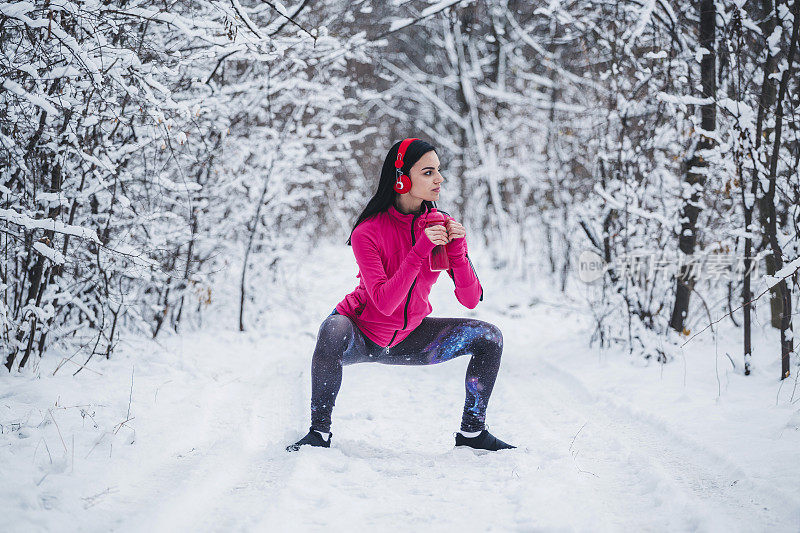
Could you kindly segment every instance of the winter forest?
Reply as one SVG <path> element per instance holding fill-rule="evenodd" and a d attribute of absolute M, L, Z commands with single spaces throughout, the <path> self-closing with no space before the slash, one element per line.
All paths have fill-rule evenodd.
<path fill-rule="evenodd" d="M 793 338 L 800 283 L 800 0 L 597 1 L 439 0 L 195 0 L 171 3 L 148 0 L 0 1 L 0 390 L 0 493 L 4 530 L 205 530 L 421 530 L 610 531 L 797 531 L 800 526 L 800 359 Z M 307 424 L 311 358 L 321 321 L 359 281 L 348 236 L 373 193 L 388 149 L 408 136 L 434 144 L 445 180 L 438 205 L 462 224 L 485 298 L 472 311 L 459 304 L 446 274 L 431 294 L 434 316 L 468 316 L 492 322 L 504 331 L 503 361 L 486 420 L 492 432 L 516 441 L 518 449 L 480 455 L 451 447 L 463 399 L 465 358 L 428 368 L 357 365 L 345 367 L 330 450 L 283 451 Z"/>

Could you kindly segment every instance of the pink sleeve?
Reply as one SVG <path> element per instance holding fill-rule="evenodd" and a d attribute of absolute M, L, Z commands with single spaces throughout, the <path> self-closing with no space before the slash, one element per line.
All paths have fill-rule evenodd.
<path fill-rule="evenodd" d="M 398 270 L 388 279 L 381 260 L 378 246 L 373 236 L 357 228 L 351 235 L 351 243 L 361 278 L 364 282 L 368 295 L 381 313 L 385 315 L 391 315 L 394 310 L 405 301 L 408 292 L 424 261 L 429 255 L 435 244 L 423 233 L 401 263 Z"/>
<path fill-rule="evenodd" d="M 446 249 L 451 268 L 448 272 L 453 280 L 455 285 L 455 294 L 458 301 L 467 308 L 472 309 L 476 307 L 478 302 L 482 300 L 483 290 L 473 266 L 467 255 L 468 251 L 465 237 L 461 238 L 455 239 L 446 245 Z"/>

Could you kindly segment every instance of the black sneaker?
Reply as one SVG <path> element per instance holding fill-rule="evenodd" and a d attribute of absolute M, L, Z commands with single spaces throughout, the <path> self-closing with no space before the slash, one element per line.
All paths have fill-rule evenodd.
<path fill-rule="evenodd" d="M 510 445 L 495 437 L 484 428 L 479 435 L 471 438 L 470 437 L 466 437 L 459 432 L 455 434 L 455 446 L 465 446 L 477 449 L 496 451 L 502 449 L 511 449 L 516 448 L 516 446 Z"/>
<path fill-rule="evenodd" d="M 332 433 L 329 433 L 328 439 L 326 440 L 316 431 L 310 427 L 308 433 L 301 439 L 297 442 L 286 447 L 286 451 L 298 451 L 302 445 L 306 445 L 329 448 L 331 443 Z"/>

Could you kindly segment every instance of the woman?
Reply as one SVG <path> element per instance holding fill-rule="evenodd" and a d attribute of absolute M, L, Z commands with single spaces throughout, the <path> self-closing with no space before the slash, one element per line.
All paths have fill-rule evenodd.
<path fill-rule="evenodd" d="M 286 449 L 293 452 L 303 445 L 329 447 L 332 435 L 330 431 L 332 410 L 341 384 L 343 365 L 372 361 L 385 364 L 422 365 L 438 363 L 466 354 L 472 355 L 466 373 L 466 397 L 460 430 L 455 437 L 456 445 L 488 450 L 515 448 L 490 434 L 484 426 L 485 412 L 500 364 L 503 342 L 501 331 L 493 324 L 473 319 L 427 317 L 432 310 L 428 296 L 441 271 L 430 269 L 429 255 L 436 244 L 445 246 L 449 262 L 448 274 L 454 282 L 456 298 L 471 310 L 483 299 L 483 291 L 468 255 L 464 227 L 446 214 L 446 225 L 426 226 L 426 221 L 435 205 L 443 178 L 439 171 L 439 161 L 433 145 L 412 137 L 394 145 L 385 159 L 377 192 L 360 215 L 348 240 L 359 268 L 360 285 L 340 302 L 320 326 L 312 361 L 311 425 L 308 434 Z"/>

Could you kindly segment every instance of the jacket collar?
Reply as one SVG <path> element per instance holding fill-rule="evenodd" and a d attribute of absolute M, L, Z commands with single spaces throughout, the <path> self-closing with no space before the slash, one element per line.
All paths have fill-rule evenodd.
<path fill-rule="evenodd" d="M 403 226 L 410 227 L 415 219 L 426 219 L 429 209 L 427 205 L 423 203 L 422 210 L 418 213 L 412 213 L 404 214 L 397 210 L 393 203 L 389 206 L 388 211 L 392 218 Z"/>

